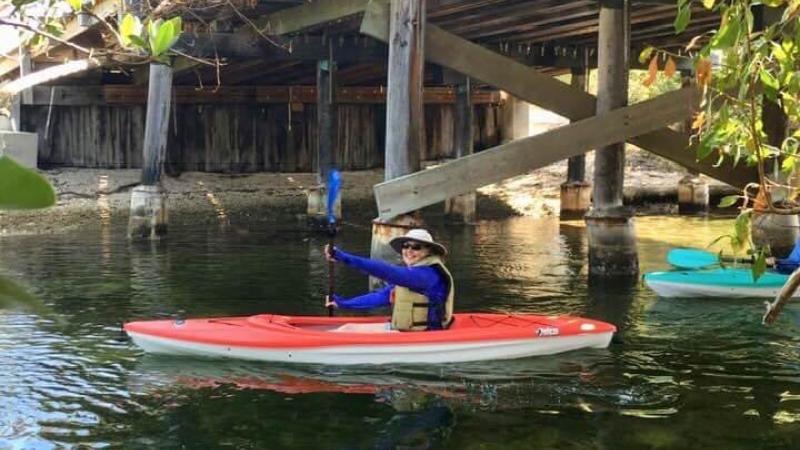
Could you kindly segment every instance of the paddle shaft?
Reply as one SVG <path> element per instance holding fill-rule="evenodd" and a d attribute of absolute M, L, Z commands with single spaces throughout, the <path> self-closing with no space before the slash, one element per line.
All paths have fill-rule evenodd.
<path fill-rule="evenodd" d="M 722 257 L 720 260 L 721 263 L 731 263 L 750 264 L 754 264 L 754 256 L 747 256 L 740 258 L 726 257 Z M 770 258 L 768 258 L 766 263 L 767 267 L 771 267 L 775 266 L 774 261 L 770 261 Z"/>
<path fill-rule="evenodd" d="M 668 252 L 667 257 L 667 261 L 675 267 L 687 270 L 692 270 L 708 268 L 729 263 L 748 264 L 755 264 L 754 256 L 745 256 L 738 258 L 727 256 L 721 257 L 717 254 L 705 250 L 693 249 L 673 249 Z M 774 261 L 767 261 L 767 266 L 770 267 L 774 266 Z"/>
<path fill-rule="evenodd" d="M 334 261 L 329 259 L 328 264 L 328 300 L 332 301 L 335 290 L 335 280 Z M 334 224 L 329 224 L 329 248 L 331 252 L 333 251 L 335 238 L 335 232 L 336 232 Z M 334 308 L 331 304 L 327 308 L 329 317 L 333 317 L 334 313 Z"/>

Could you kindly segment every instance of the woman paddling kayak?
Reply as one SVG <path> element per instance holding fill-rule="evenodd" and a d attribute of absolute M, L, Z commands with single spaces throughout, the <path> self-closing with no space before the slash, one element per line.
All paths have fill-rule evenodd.
<path fill-rule="evenodd" d="M 446 247 L 434 241 L 429 231 L 422 229 L 412 229 L 403 236 L 390 240 L 390 246 L 402 256 L 405 267 L 397 266 L 381 261 L 360 257 L 326 245 L 325 254 L 328 261 L 341 262 L 387 282 L 387 286 L 357 297 L 346 299 L 334 294 L 331 299 L 326 296 L 325 305 L 345 309 L 370 309 L 392 305 L 391 329 L 401 331 L 416 331 L 445 329 L 451 324 L 453 311 L 454 295 L 454 285 L 452 276 L 445 266 L 442 258 L 447 254 Z"/>

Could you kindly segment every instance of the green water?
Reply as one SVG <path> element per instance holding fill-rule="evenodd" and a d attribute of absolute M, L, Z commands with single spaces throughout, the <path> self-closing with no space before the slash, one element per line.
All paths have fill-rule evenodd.
<path fill-rule="evenodd" d="M 183 316 L 235 315 L 256 313 L 323 314 L 322 295 L 326 287 L 326 265 L 320 251 L 326 239 L 307 234 L 294 225 L 239 225 L 234 228 L 174 223 L 168 240 L 154 245 L 128 245 L 121 225 L 64 235 L 0 238 L 0 271 L 19 281 L 41 298 L 47 310 L 31 313 L 16 309 L 0 310 L 0 449 L 102 448 L 369 449 L 521 449 L 526 448 L 687 449 L 800 449 L 800 306 L 789 306 L 775 327 L 761 327 L 762 300 L 658 299 L 641 284 L 588 282 L 585 232 L 581 224 L 523 218 L 481 223 L 473 227 L 434 227 L 435 235 L 451 248 L 450 266 L 458 283 L 457 310 L 584 315 L 615 323 L 621 330 L 610 347 L 541 358 L 436 366 L 345 367 L 288 365 L 146 356 L 120 336 L 120 323 L 135 319 Z M 672 245 L 703 245 L 728 228 L 730 221 L 656 217 L 636 219 L 642 271 L 665 269 L 664 255 Z M 362 226 L 346 226 L 338 239 L 347 250 L 364 253 L 369 249 L 369 231 Z M 340 294 L 358 294 L 366 285 L 365 277 L 341 267 L 336 275 Z"/>

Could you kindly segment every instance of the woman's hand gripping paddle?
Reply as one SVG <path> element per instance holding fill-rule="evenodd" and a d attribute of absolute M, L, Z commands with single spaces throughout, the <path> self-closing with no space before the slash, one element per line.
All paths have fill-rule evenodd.
<path fill-rule="evenodd" d="M 336 226 L 335 203 L 339 193 L 341 185 L 341 176 L 338 170 L 332 169 L 329 173 L 327 184 L 327 201 L 326 205 L 327 219 L 327 230 L 329 237 L 329 247 L 331 252 L 333 252 L 335 236 L 337 230 Z M 334 266 L 334 262 L 331 258 L 328 263 L 328 299 L 332 300 L 335 288 Z M 328 307 L 328 316 L 332 318 L 334 308 L 331 304 Z"/>

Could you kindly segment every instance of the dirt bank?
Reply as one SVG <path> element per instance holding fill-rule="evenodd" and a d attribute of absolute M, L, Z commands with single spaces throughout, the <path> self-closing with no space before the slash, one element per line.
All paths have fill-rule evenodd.
<path fill-rule="evenodd" d="M 265 173 L 233 175 L 195 172 L 164 178 L 164 186 L 169 194 L 168 205 L 171 223 L 186 220 L 215 222 L 222 216 L 230 220 L 304 220 L 307 189 L 315 184 L 315 175 L 308 173 L 279 174 Z M 45 210 L 0 212 L 0 235 L 58 232 L 120 220 L 127 220 L 131 189 L 139 182 L 139 169 L 79 169 L 69 168 L 41 172 L 51 181 L 58 195 L 57 205 Z M 548 216 L 557 215 L 559 210 L 559 186 L 565 179 L 567 163 L 563 161 L 539 170 L 479 189 L 478 216 L 495 218 L 509 215 Z M 633 150 L 629 153 L 625 184 L 626 201 L 638 205 L 640 213 L 675 213 L 676 186 L 686 172 L 674 164 Z M 382 169 L 344 173 L 343 206 L 348 217 L 368 220 L 376 215 L 372 186 L 382 180 Z M 731 187 L 712 180 L 712 192 L 731 192 Z M 594 158 L 590 152 L 587 161 L 587 178 L 591 179 Z"/>

